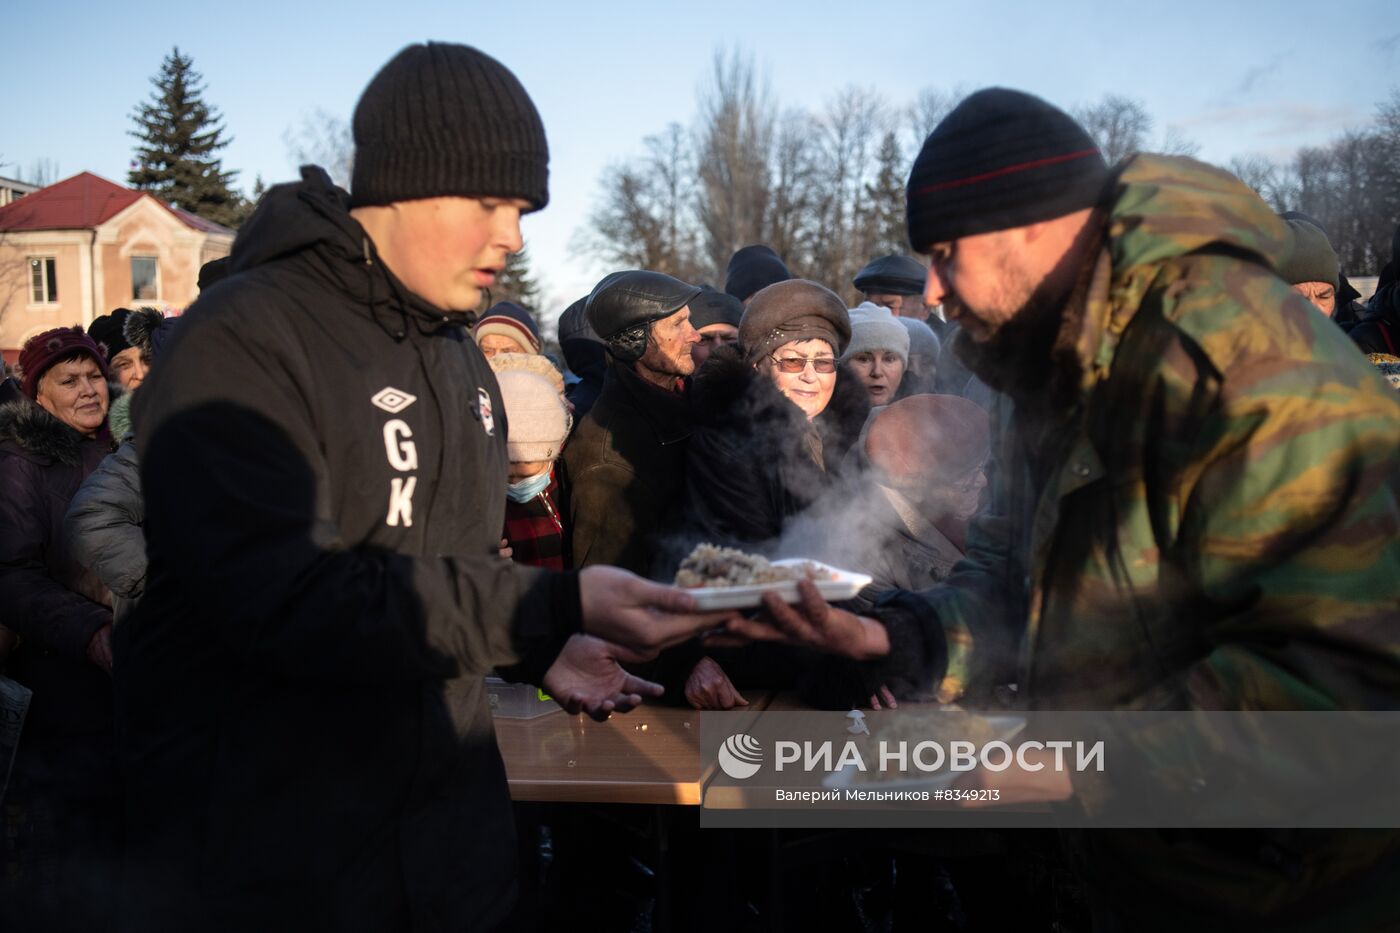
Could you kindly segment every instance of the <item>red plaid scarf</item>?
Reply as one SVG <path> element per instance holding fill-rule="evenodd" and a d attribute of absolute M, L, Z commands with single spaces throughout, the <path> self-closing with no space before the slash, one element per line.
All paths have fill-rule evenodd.
<path fill-rule="evenodd" d="M 507 499 L 503 536 L 513 550 L 513 559 L 519 563 L 554 570 L 564 570 L 568 565 L 564 552 L 565 545 L 561 514 L 557 506 L 559 493 L 556 467 L 551 473 L 550 485 L 541 493 L 523 504 Z"/>

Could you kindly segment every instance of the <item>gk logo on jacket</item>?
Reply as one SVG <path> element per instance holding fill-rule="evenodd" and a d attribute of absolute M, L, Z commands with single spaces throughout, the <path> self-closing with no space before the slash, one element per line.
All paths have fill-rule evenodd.
<path fill-rule="evenodd" d="M 391 467 L 398 472 L 407 473 L 418 469 L 417 447 L 412 440 L 412 432 L 407 422 L 399 418 L 392 418 L 383 425 L 383 434 L 386 456 Z M 412 527 L 412 497 L 416 486 L 417 476 L 391 478 L 386 525 Z M 416 396 L 400 390 L 385 386 L 370 399 L 373 405 L 392 414 L 399 414 L 416 401 Z"/>

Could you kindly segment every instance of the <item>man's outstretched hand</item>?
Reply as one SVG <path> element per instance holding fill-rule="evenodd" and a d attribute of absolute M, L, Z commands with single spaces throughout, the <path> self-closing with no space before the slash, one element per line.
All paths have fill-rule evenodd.
<path fill-rule="evenodd" d="M 810 579 L 798 582 L 799 603 L 794 606 L 787 605 L 776 593 L 763 593 L 764 614 L 754 619 L 734 618 L 727 623 L 724 634 L 708 640 L 712 644 L 734 644 L 749 641 L 778 641 L 805 646 L 822 652 L 864 661 L 886 656 L 890 650 L 888 634 L 879 622 L 831 606 L 824 601 Z"/>
<path fill-rule="evenodd" d="M 660 650 L 685 641 L 707 630 L 721 627 L 736 615 L 731 611 L 702 613 L 696 611 L 693 596 L 684 590 L 648 581 L 620 568 L 605 566 L 591 566 L 579 572 L 579 586 L 584 632 L 624 647 L 645 658 L 654 657 Z"/>
<path fill-rule="evenodd" d="M 653 698 L 663 695 L 662 686 L 631 674 L 620 666 L 622 661 L 635 662 L 642 657 L 600 639 L 584 635 L 573 635 L 544 676 L 542 686 L 558 704 L 571 714 L 583 712 L 598 721 L 605 721 L 612 712 L 628 712 L 648 697 Z"/>

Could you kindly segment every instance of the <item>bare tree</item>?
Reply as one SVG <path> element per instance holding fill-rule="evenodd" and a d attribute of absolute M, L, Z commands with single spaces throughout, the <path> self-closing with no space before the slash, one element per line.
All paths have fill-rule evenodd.
<path fill-rule="evenodd" d="M 28 183 L 41 187 L 45 187 L 59 180 L 60 176 L 59 164 L 54 159 L 43 157 L 34 160 L 31 164 L 24 179 Z"/>
<path fill-rule="evenodd" d="M 647 156 L 609 168 L 602 179 L 600 197 L 591 214 L 587 227 L 575 233 L 571 246 L 575 253 L 599 256 L 609 268 L 643 268 L 663 272 L 691 282 L 702 276 L 702 265 L 697 259 L 694 179 L 695 175 L 686 135 L 678 124 L 672 124 L 664 134 L 647 138 Z"/>
<path fill-rule="evenodd" d="M 1285 193 L 1285 174 L 1281 166 L 1266 157 L 1260 155 L 1234 156 L 1225 168 L 1257 193 L 1277 211 L 1283 210 L 1287 200 Z"/>
<path fill-rule="evenodd" d="M 1075 108 L 1072 114 L 1094 139 L 1108 162 L 1114 164 L 1131 153 L 1142 151 L 1153 126 L 1153 120 L 1141 102 L 1115 94 L 1108 94 L 1099 103 Z"/>
<path fill-rule="evenodd" d="M 917 152 L 926 138 L 966 95 L 965 91 L 960 87 L 950 91 L 934 88 L 926 88 L 920 91 L 915 100 L 906 113 L 911 150 Z"/>
<path fill-rule="evenodd" d="M 767 85 L 756 76 L 752 56 L 735 51 L 729 54 L 719 51 L 714 55 L 710 85 L 701 91 L 699 119 L 695 145 L 699 181 L 698 210 L 706 258 L 717 279 L 721 275 L 734 251 L 745 245 L 762 241 L 766 233 L 771 191 L 769 164 L 772 150 L 775 116 Z"/>
<path fill-rule="evenodd" d="M 324 168 L 336 184 L 348 189 L 353 175 L 354 147 L 352 131 L 348 122 L 319 108 L 304 116 L 301 124 L 294 129 L 288 128 L 282 136 L 289 156 L 295 165 L 313 164 Z"/>
<path fill-rule="evenodd" d="M 781 119 L 776 130 L 770 173 L 771 191 L 766 235 L 764 241 L 785 259 L 791 269 L 805 275 L 811 267 L 808 247 L 813 235 L 813 215 L 819 187 L 819 148 L 816 142 L 819 131 L 810 115 L 801 110 L 788 110 Z"/>
<path fill-rule="evenodd" d="M 1177 127 L 1168 125 L 1165 129 L 1161 141 L 1153 150 L 1158 153 L 1168 155 L 1175 155 L 1195 157 L 1200 153 L 1201 147 L 1197 141 L 1187 136 Z"/>
<path fill-rule="evenodd" d="M 832 99 L 819 123 L 821 130 L 820 195 L 816 201 L 810 274 L 840 290 L 849 291 L 852 275 L 868 260 L 878 238 L 878 213 L 868 198 L 867 185 L 873 182 L 876 171 L 876 153 L 892 120 L 879 95 L 868 89 L 847 86 Z"/>

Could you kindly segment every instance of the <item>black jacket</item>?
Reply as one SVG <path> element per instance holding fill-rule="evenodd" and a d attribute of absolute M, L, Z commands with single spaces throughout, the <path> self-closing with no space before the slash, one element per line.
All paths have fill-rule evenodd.
<path fill-rule="evenodd" d="M 626 366 L 615 362 L 608 367 L 602 392 L 591 410 L 574 431 L 564 455 L 572 486 L 567 503 L 573 560 L 578 568 L 598 564 L 618 565 L 646 577 L 652 575 L 667 562 L 658 554 L 668 549 L 668 536 L 674 531 L 682 500 L 687 446 L 692 427 L 687 394 L 667 391 L 647 382 Z"/>
<path fill-rule="evenodd" d="M 143 528 L 144 506 L 134 442 L 128 439 L 88 476 L 70 502 L 65 520 L 65 536 L 76 559 L 95 574 L 111 593 L 114 621 L 119 622 L 126 617 L 139 599 L 144 588 L 147 568 Z"/>
<path fill-rule="evenodd" d="M 831 488 L 846 454 L 857 438 L 871 407 L 866 389 L 844 366 L 839 369 L 832 397 L 825 410 L 812 422 L 778 390 L 773 382 L 744 361 L 735 347 L 717 348 L 694 378 L 692 389 L 696 426 L 691 442 L 686 473 L 688 527 L 696 541 L 770 551 L 777 545 L 785 524 L 819 500 Z"/>
<path fill-rule="evenodd" d="M 75 557 L 63 534 L 63 517 L 68 504 L 83 481 L 111 450 L 108 440 L 85 438 L 27 399 L 0 406 L 0 621 L 24 640 L 6 661 L 5 672 L 35 692 L 24 731 L 26 750 L 36 742 L 73 737 L 110 735 L 112 720 L 112 689 L 110 676 L 87 659 L 86 649 L 96 631 L 111 621 L 110 596 L 98 578 Z M 17 768 L 27 761 L 43 765 L 21 752 Z"/>
<path fill-rule="evenodd" d="M 1400 283 L 1392 282 L 1376 291 L 1370 300 L 1368 310 L 1347 333 L 1364 353 L 1380 353 L 1400 355 Z"/>
<path fill-rule="evenodd" d="M 116 631 L 118 722 L 130 784 L 132 829 L 123 920 L 126 929 L 454 930 L 488 928 L 509 909 L 513 881 L 511 808 L 481 678 L 490 668 L 522 662 L 541 672 L 580 620 L 576 577 L 532 570 L 498 558 L 507 465 L 504 410 L 492 371 L 463 327 L 469 316 L 436 312 L 391 275 L 323 171 L 307 168 L 301 182 L 271 190 L 234 243 L 230 276 L 201 294 L 135 401 L 149 563 L 147 590 L 138 608 Z"/>

